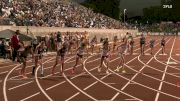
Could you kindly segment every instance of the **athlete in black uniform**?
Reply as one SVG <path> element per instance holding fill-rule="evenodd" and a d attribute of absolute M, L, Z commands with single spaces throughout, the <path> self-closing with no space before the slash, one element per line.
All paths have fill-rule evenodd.
<path fill-rule="evenodd" d="M 161 48 L 163 56 L 165 53 L 165 46 L 166 40 L 165 42 L 164 35 L 161 40 Z"/>
<path fill-rule="evenodd" d="M 144 55 L 144 51 L 145 43 L 145 38 L 143 34 L 141 34 L 140 42 L 141 54 L 142 55 Z"/>
<path fill-rule="evenodd" d="M 20 76 L 21 74 L 23 78 L 27 78 L 26 73 L 25 75 L 25 71 L 26 65 L 27 57 L 29 53 L 32 54 L 32 58 L 34 58 L 34 56 L 32 46 L 28 46 L 24 47 L 24 50 L 19 53 L 19 56 L 20 60 L 23 64 L 23 66 L 20 72 Z"/>

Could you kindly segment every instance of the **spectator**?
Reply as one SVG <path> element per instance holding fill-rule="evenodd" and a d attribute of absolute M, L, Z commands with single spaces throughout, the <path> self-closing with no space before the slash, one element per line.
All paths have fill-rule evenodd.
<path fill-rule="evenodd" d="M 19 36 L 19 31 L 18 29 L 12 37 L 11 40 L 12 50 L 13 48 L 12 57 L 13 57 L 12 60 L 14 62 L 17 56 L 18 49 L 20 48 L 20 44 L 18 43 L 20 43 Z"/>

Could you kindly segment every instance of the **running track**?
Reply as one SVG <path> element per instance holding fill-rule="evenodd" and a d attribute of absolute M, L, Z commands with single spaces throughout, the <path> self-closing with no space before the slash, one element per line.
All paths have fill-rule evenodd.
<path fill-rule="evenodd" d="M 38 69 L 36 71 L 35 79 L 30 75 L 32 67 L 32 62 L 30 59 L 28 62 L 28 66 L 26 70 L 28 74 L 29 79 L 22 80 L 18 73 L 21 66 L 20 64 L 16 64 L 9 61 L 5 63 L 0 63 L 0 87 L 1 85 L 0 101 L 94 101 L 146 101 L 180 101 L 180 84 L 177 82 L 180 82 L 180 60 L 179 56 L 180 52 L 180 47 L 178 43 L 180 42 L 180 37 L 176 36 L 167 36 L 166 39 L 166 55 L 160 55 L 160 46 L 159 44 L 160 36 L 155 37 L 156 41 L 154 51 L 154 55 L 149 55 L 150 51 L 148 44 L 145 48 L 146 55 L 144 56 L 139 55 L 139 38 L 135 39 L 134 55 L 125 55 L 126 65 L 125 65 L 127 73 L 123 74 L 119 72 L 115 72 L 119 58 L 115 54 L 111 56 L 110 63 L 110 74 L 105 74 L 105 69 L 103 68 L 100 74 L 97 72 L 97 68 L 100 62 L 100 54 L 96 54 L 90 55 L 84 59 L 84 66 L 85 72 L 81 72 L 80 64 L 78 67 L 75 75 L 72 75 L 70 71 L 75 62 L 74 59 L 75 59 L 74 55 L 67 55 L 65 63 L 65 71 L 61 77 L 58 71 L 60 70 L 57 66 L 56 70 L 56 75 L 51 77 L 50 72 L 51 68 L 54 63 L 55 59 L 55 55 L 49 55 L 45 56 L 44 62 L 45 72 L 45 77 L 40 77 Z M 149 41 L 150 37 L 147 37 L 146 40 Z M 104 63 L 104 67 L 106 66 Z"/>

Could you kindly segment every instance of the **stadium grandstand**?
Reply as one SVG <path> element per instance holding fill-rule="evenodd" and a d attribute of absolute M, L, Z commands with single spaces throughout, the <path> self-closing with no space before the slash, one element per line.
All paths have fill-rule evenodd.
<path fill-rule="evenodd" d="M 68 1 L 60 0 L 24 0 L 26 1 L 16 0 L 9 1 L 7 0 L 2 0 L 1 2 L 0 21 L 0 25 L 7 25 L 26 26 L 26 25 L 33 26 L 37 26 L 56 27 L 66 27 L 85 28 L 118 28 L 121 24 L 120 22 L 104 15 L 99 13 L 94 13 L 93 10 L 87 8 L 78 4 L 78 3 Z"/>

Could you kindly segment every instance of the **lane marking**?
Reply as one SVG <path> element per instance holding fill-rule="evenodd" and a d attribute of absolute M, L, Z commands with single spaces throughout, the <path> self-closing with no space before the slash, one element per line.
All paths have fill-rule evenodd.
<path fill-rule="evenodd" d="M 25 98 L 19 101 L 25 101 L 31 98 L 40 94 L 40 92 L 38 92 L 34 94 Z"/>
<path fill-rule="evenodd" d="M 171 48 L 170 55 L 168 59 L 168 63 L 169 63 L 171 58 L 173 47 L 174 49 L 175 41 L 176 37 L 175 36 L 172 47 Z M 166 66 L 161 80 L 164 81 L 165 77 L 168 67 L 166 64 Z M 158 101 L 160 93 L 158 91 L 155 98 L 155 101 Z M 161 91 L 163 83 L 162 81 L 159 86 L 158 90 Z"/>
<path fill-rule="evenodd" d="M 137 45 L 136 44 L 136 46 L 137 46 Z M 39 92 L 38 91 L 38 93 L 39 93 Z"/>
<path fill-rule="evenodd" d="M 169 61 L 165 63 L 169 64 L 176 64 L 178 63 L 171 61 Z"/>
<path fill-rule="evenodd" d="M 88 71 L 85 66 L 85 61 L 86 63 L 87 59 L 83 62 L 84 66 L 84 70 L 86 70 L 86 72 L 92 76 L 92 77 L 106 86 L 110 88 L 111 88 L 111 89 L 126 95 L 135 99 L 137 99 L 141 101 L 142 101 L 142 100 L 131 95 L 120 90 L 110 85 L 109 85 L 101 80 L 100 80 Z"/>
<path fill-rule="evenodd" d="M 117 93 L 112 97 L 110 101 L 114 101 L 115 99 L 120 93 L 119 92 Z"/>
<path fill-rule="evenodd" d="M 10 72 L 8 71 L 3 71 L 5 72 L 1 72 L 0 75 Z"/>
<path fill-rule="evenodd" d="M 68 101 L 72 99 L 81 93 L 79 92 L 77 92 L 77 93 L 65 100 L 66 101 Z"/>
<path fill-rule="evenodd" d="M 65 74 L 63 73 L 64 78 L 75 88 L 82 93 L 88 97 L 95 101 L 99 101 L 97 99 L 88 94 L 82 90 L 69 80 Z"/>
<path fill-rule="evenodd" d="M 9 71 L 4 80 L 3 85 L 3 90 L 4 100 L 7 101 L 8 101 L 6 90 L 7 85 L 7 81 L 8 77 L 13 71 L 14 70 L 20 66 L 21 64 L 18 65 L 14 67 L 14 68 Z"/>
<path fill-rule="evenodd" d="M 40 91 L 43 93 L 49 101 L 53 101 L 52 98 L 50 98 L 48 94 L 46 93 L 42 87 L 37 77 L 37 74 L 40 67 L 40 66 L 39 67 L 37 67 L 36 71 L 35 71 L 35 80 L 37 84 L 39 89 L 40 89 Z M 49 60 L 48 60 L 45 62 L 43 64 L 55 58 L 54 57 Z M 70 60 L 71 58 L 67 59 Z M 72 57 L 73 58 L 73 57 Z"/>
<path fill-rule="evenodd" d="M 20 84 L 20 85 L 12 87 L 8 89 L 10 91 L 23 86 L 29 84 L 33 82 L 34 81 L 30 81 L 23 84 Z"/>
<path fill-rule="evenodd" d="M 136 74 L 121 88 L 122 92 L 130 83 L 131 82 L 137 77 L 139 73 Z M 149 60 L 148 61 L 146 64 L 148 64 L 152 61 L 153 57 Z M 144 65 L 139 71 L 139 72 L 143 70 L 146 66 Z M 138 60 L 140 60 L 140 56 L 141 56 L 142 55 L 137 56 Z M 149 47 L 145 52 L 149 51 L 150 49 Z M 157 54 L 161 49 L 160 49 L 155 53 Z M 154 45 L 157 46 L 159 44 Z M 136 58 L 132 59 L 132 60 L 136 60 L 134 59 Z M 128 64 L 127 62 L 125 65 Z M 170 40 L 169 38 L 168 42 Z M 114 72 L 114 71 L 113 70 L 113 72 Z"/>
<path fill-rule="evenodd" d="M 88 89 L 89 88 L 97 83 L 97 81 L 95 82 L 83 89 L 84 90 Z M 137 50 L 138 50 L 138 49 L 137 48 Z M 130 61 L 129 60 L 129 62 L 130 62 Z"/>
<path fill-rule="evenodd" d="M 4 100 L 7 101 L 8 101 L 6 89 L 7 87 L 7 80 L 10 74 L 17 68 L 23 64 L 20 64 L 16 66 L 9 71 L 4 80 L 3 85 L 3 92 Z M 28 62 L 31 61 L 30 59 Z"/>

